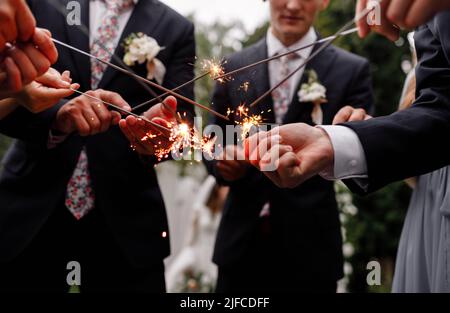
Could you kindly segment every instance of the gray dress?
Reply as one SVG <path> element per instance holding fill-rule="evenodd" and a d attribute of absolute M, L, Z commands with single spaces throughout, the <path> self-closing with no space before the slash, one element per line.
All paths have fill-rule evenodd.
<path fill-rule="evenodd" d="M 450 166 L 425 175 L 419 178 L 409 206 L 400 241 L 397 257 L 392 292 L 425 292 L 450 292 Z"/>

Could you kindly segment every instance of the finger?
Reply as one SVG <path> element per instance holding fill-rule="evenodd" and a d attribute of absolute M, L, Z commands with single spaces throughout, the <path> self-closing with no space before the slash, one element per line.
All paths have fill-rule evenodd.
<path fill-rule="evenodd" d="M 91 104 L 93 109 L 96 114 L 96 115 L 100 122 L 100 127 L 99 132 L 104 132 L 108 130 L 110 126 L 112 121 L 112 117 L 113 117 L 111 113 L 103 103 L 98 102 L 94 102 L 92 103 Z"/>
<path fill-rule="evenodd" d="M 40 98 L 45 98 L 52 102 L 56 102 L 61 99 L 71 96 L 74 92 L 73 90 L 69 89 L 65 89 L 45 88 L 38 88 L 38 93 L 37 97 Z M 71 89 L 75 89 L 75 90 L 79 88 L 79 84 L 73 84 Z"/>
<path fill-rule="evenodd" d="M 24 45 L 20 45 L 20 47 L 25 54 L 26 54 L 33 64 L 37 72 L 37 76 L 40 76 L 46 73 L 49 69 L 51 65 L 48 59 L 37 49 L 32 45 L 30 44 L 26 44 Z"/>
<path fill-rule="evenodd" d="M 8 86 L 11 92 L 16 92 L 21 90 L 22 88 L 22 84 L 21 73 L 18 67 L 15 63 L 11 57 L 7 57 L 4 62 L 5 62 L 5 69 L 7 74 Z"/>
<path fill-rule="evenodd" d="M 348 120 L 350 122 L 357 121 L 361 121 L 365 120 L 366 114 L 365 110 L 361 109 L 356 109 L 358 110 L 354 110 Z"/>
<path fill-rule="evenodd" d="M 273 180 L 276 185 L 281 188 L 293 188 L 302 182 L 303 178 L 299 167 L 300 165 L 300 161 L 296 154 L 292 152 L 289 152 L 282 155 L 278 160 L 276 166 L 278 170 L 273 172 L 269 171 L 264 171 L 264 164 L 260 166 L 262 166 L 263 173 Z"/>
<path fill-rule="evenodd" d="M 47 87 L 61 89 L 66 89 L 71 88 L 72 85 L 68 82 L 62 79 L 62 76 L 56 75 L 49 71 L 48 72 L 41 76 L 37 78 L 36 77 L 36 81 Z M 75 85 L 79 85 L 77 84 L 72 84 Z"/>
<path fill-rule="evenodd" d="M 142 142 L 142 138 L 147 135 L 144 133 L 137 135 L 135 126 L 138 125 L 138 120 L 132 116 L 128 116 L 125 120 L 123 119 L 119 121 L 119 126 L 126 137 L 131 144 L 139 152 L 148 154 L 152 152 L 153 143 L 146 144 Z"/>
<path fill-rule="evenodd" d="M 386 15 L 389 21 L 398 25 L 399 26 L 404 27 L 404 23 L 406 15 L 410 8 L 413 3 L 413 0 L 395 0 L 391 1 L 389 6 L 387 9 Z"/>
<path fill-rule="evenodd" d="M 258 147 L 258 143 L 263 139 L 271 135 L 270 134 L 269 132 L 261 131 L 249 137 L 244 140 L 244 151 L 245 157 L 249 160 L 254 151 Z"/>
<path fill-rule="evenodd" d="M 391 0 L 383 0 L 380 5 L 381 15 L 381 25 L 377 25 L 377 21 L 373 21 L 373 23 L 372 30 L 383 35 L 389 39 L 389 40 L 394 41 L 398 40 L 400 32 L 398 28 L 394 26 L 392 22 L 388 19 L 386 14 L 389 6 L 391 2 Z M 374 17 L 376 17 L 375 14 Z"/>
<path fill-rule="evenodd" d="M 350 117 L 353 111 L 353 107 L 349 106 L 346 106 L 340 110 L 339 111 L 336 115 L 334 119 L 332 124 L 334 125 L 346 122 Z"/>
<path fill-rule="evenodd" d="M 87 136 L 91 133 L 91 129 L 90 125 L 86 120 L 82 113 L 74 115 L 72 115 L 70 116 L 74 123 L 76 127 L 76 128 L 81 136 Z"/>
<path fill-rule="evenodd" d="M 87 123 L 89 124 L 90 131 L 87 134 L 83 134 L 79 133 L 83 136 L 92 135 L 99 133 L 101 128 L 101 123 L 94 110 L 87 104 L 82 110 L 82 115 Z"/>
<path fill-rule="evenodd" d="M 8 42 L 13 43 L 17 38 L 17 30 L 16 25 L 14 8 L 11 7 L 7 5 L 4 5 L 0 7 L 0 19 L 2 27 L 1 26 L 0 30 L 3 36 L 7 43 Z"/>
<path fill-rule="evenodd" d="M 250 156 L 250 162 L 255 164 L 259 164 L 260 161 L 263 156 L 275 145 L 280 144 L 282 140 L 280 135 L 275 135 L 274 136 L 266 137 L 260 141 L 257 148 L 253 150 L 253 152 Z"/>
<path fill-rule="evenodd" d="M 127 102 L 118 94 L 117 93 L 103 90 L 97 90 L 96 92 L 97 98 L 99 98 L 104 101 L 115 105 L 127 111 L 131 111 L 131 108 Z"/>
<path fill-rule="evenodd" d="M 170 96 L 165 99 L 164 100 L 162 104 L 161 103 L 154 106 L 144 113 L 144 116 L 150 120 L 156 117 L 159 117 L 167 120 L 172 121 L 176 118 L 177 102 L 176 98 Z"/>
<path fill-rule="evenodd" d="M 135 139 L 139 140 L 139 141 L 146 136 L 149 131 L 147 127 L 146 126 L 146 122 L 141 119 L 138 119 L 133 116 L 128 116 L 126 119 L 127 124 L 133 135 Z"/>
<path fill-rule="evenodd" d="M 358 33 L 361 38 L 365 38 L 370 32 L 370 30 L 366 17 L 356 20 L 356 24 L 358 28 Z M 366 9 L 368 0 L 358 0 L 356 8 L 356 16 L 360 15 L 362 11 Z"/>
<path fill-rule="evenodd" d="M 36 21 L 31 11 L 25 1 L 18 1 L 16 11 L 17 23 L 19 39 L 25 42 L 29 40 L 32 36 L 35 31 Z"/>
<path fill-rule="evenodd" d="M 287 145 L 275 144 L 261 157 L 260 164 L 261 169 L 261 165 L 267 165 L 271 164 L 271 165 L 275 164 L 276 161 L 280 159 L 281 156 L 288 153 L 293 152 L 293 148 L 292 147 Z"/>
<path fill-rule="evenodd" d="M 7 77 L 7 73 L 5 72 L 0 72 L 0 86 L 6 81 Z"/>
<path fill-rule="evenodd" d="M 46 57 L 51 64 L 53 64 L 57 61 L 58 55 L 58 54 L 57 50 L 53 42 L 49 36 L 41 29 L 36 29 L 36 30 L 33 36 L 33 42 L 37 47 Z"/>
<path fill-rule="evenodd" d="M 62 80 L 68 82 L 68 83 L 72 83 L 71 72 L 68 70 L 67 70 L 63 72 L 61 76 Z"/>
<path fill-rule="evenodd" d="M 434 6 L 429 1 L 417 0 L 413 2 L 413 3 L 408 13 L 405 18 L 402 26 L 411 29 L 423 24 L 429 21 L 435 12 Z M 441 1 L 444 2 L 446 1 Z"/>
<path fill-rule="evenodd" d="M 1 33 L 0 34 L 0 52 L 4 52 L 3 51 L 6 47 L 6 42 L 7 42 Z"/>
<path fill-rule="evenodd" d="M 30 83 L 35 80 L 38 75 L 38 74 L 32 63 L 26 54 L 20 49 L 16 47 L 14 47 L 8 51 L 8 55 L 12 58 L 19 69 L 20 71 L 23 85 L 26 85 Z"/>

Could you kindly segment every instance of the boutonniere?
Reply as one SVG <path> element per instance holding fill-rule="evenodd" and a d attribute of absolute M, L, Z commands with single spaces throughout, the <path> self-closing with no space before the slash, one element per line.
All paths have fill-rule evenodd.
<path fill-rule="evenodd" d="M 160 84 L 162 84 L 166 71 L 164 64 L 158 59 L 156 57 L 164 47 L 161 47 L 155 39 L 141 32 L 130 34 L 124 41 L 123 45 L 125 50 L 125 54 L 123 60 L 127 66 L 133 66 L 137 63 L 142 64 L 146 61 L 147 73 L 147 79 L 151 80 L 155 79 Z"/>
<path fill-rule="evenodd" d="M 321 104 L 327 103 L 326 94 L 327 90 L 321 83 L 316 72 L 312 70 L 307 71 L 308 79 L 308 83 L 302 84 L 302 85 L 298 93 L 299 101 L 302 102 L 309 102 L 313 103 L 313 108 L 311 116 L 314 123 L 320 126 L 323 122 L 323 113 L 321 108 Z"/>

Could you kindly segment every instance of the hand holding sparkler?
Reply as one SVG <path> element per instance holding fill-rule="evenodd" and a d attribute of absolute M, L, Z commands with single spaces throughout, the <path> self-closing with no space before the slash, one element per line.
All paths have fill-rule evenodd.
<path fill-rule="evenodd" d="M 140 154 L 147 155 L 155 155 L 159 149 L 159 151 L 168 149 L 172 143 L 170 140 L 170 134 L 163 134 L 160 129 L 157 129 L 150 124 L 133 116 L 129 116 L 125 119 L 120 120 L 119 125 L 124 134 L 130 142 L 132 147 Z M 173 96 L 169 96 L 163 101 L 165 102 L 154 106 L 144 113 L 143 115 L 146 119 L 155 123 L 171 129 L 177 124 L 176 118 L 173 114 L 177 109 L 177 101 Z"/>
<path fill-rule="evenodd" d="M 77 90 L 80 86 L 79 84 L 71 84 L 72 80 L 70 76 L 70 72 L 66 71 L 61 75 L 57 70 L 50 68 L 45 74 L 23 88 L 15 97 L 18 103 L 34 113 L 41 112 L 52 107 L 62 99 L 70 96 L 75 92 L 71 89 Z"/>
<path fill-rule="evenodd" d="M 82 95 L 71 100 L 61 107 L 57 113 L 56 118 L 53 124 L 53 128 L 63 133 L 68 134 L 76 131 L 82 136 L 94 135 L 108 130 L 111 125 L 117 125 L 122 115 L 116 111 L 109 111 L 107 106 L 102 101 L 115 104 L 116 106 L 125 111 L 129 111 L 132 109 L 119 94 L 112 92 L 99 89 L 98 90 L 86 92 L 86 95 Z"/>
<path fill-rule="evenodd" d="M 282 188 L 293 188 L 314 176 L 324 171 L 331 171 L 334 163 L 334 150 L 330 139 L 325 131 L 317 127 L 314 127 L 301 123 L 290 124 L 279 127 L 269 132 L 260 132 L 248 138 L 245 142 L 245 149 L 246 157 L 250 160 L 251 164 L 262 170 L 264 174 L 268 177 L 278 186 Z"/>
<path fill-rule="evenodd" d="M 440 11 L 450 9 L 450 0 L 394 0 L 382 0 L 380 4 L 379 12 L 376 9 L 374 14 L 370 13 L 372 25 L 368 24 L 366 19 L 360 19 L 356 22 L 359 29 L 359 33 L 361 37 L 365 37 L 369 34 L 371 30 L 381 34 L 393 41 L 397 40 L 399 37 L 400 27 L 412 29 L 427 22 L 434 15 Z M 373 5 L 374 1 L 366 0 L 358 0 L 357 7 L 357 15 L 365 9 L 369 5 Z M 378 18 L 377 13 L 381 14 L 379 16 L 382 25 L 378 25 L 374 19 Z"/>
<path fill-rule="evenodd" d="M 17 92 L 40 76 L 46 73 L 52 64 L 56 62 L 58 55 L 57 51 L 52 41 L 50 32 L 44 29 L 36 29 L 30 41 L 25 43 L 19 42 L 13 45 L 9 43 L 6 44 L 8 48 L 0 56 L 0 98 L 8 98 L 13 93 Z"/>
<path fill-rule="evenodd" d="M 56 104 L 62 99 L 71 95 L 79 88 L 79 84 L 71 84 L 70 72 L 66 71 L 62 75 L 51 67 L 45 74 L 26 86 L 19 93 L 12 94 L 10 98 L 0 101 L 0 119 L 4 118 L 15 110 L 20 106 L 22 106 L 33 113 L 38 113 L 48 109 Z"/>

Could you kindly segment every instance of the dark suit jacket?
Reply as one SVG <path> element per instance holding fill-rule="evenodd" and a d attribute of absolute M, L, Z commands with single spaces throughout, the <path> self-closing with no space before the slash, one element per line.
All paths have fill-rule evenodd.
<path fill-rule="evenodd" d="M 450 11 L 438 14 L 432 21 L 417 30 L 415 36 L 416 46 L 419 62 L 416 69 L 417 87 L 416 95 L 417 99 L 411 108 L 386 117 L 382 117 L 363 122 L 345 124 L 356 132 L 363 146 L 367 162 L 369 181 L 368 190 L 364 191 L 351 181 L 347 182 L 353 191 L 363 193 L 374 191 L 392 182 L 419 175 L 435 170 L 450 164 L 450 150 L 448 146 L 448 140 L 450 133 Z"/>
<path fill-rule="evenodd" d="M 214 256 L 214 260 L 219 266 L 231 267 L 251 257 L 252 247 L 258 245 L 259 215 L 264 204 L 270 202 L 270 221 L 274 236 L 275 248 L 263 247 L 278 257 L 298 277 L 308 277 L 315 275 L 333 280 L 342 277 L 342 260 L 340 226 L 333 184 L 318 177 L 313 178 L 301 186 L 293 190 L 281 189 L 272 184 L 263 174 L 252 168 L 244 178 L 231 184 L 231 190 L 224 211 L 217 238 Z M 364 59 L 335 47 L 330 46 L 308 65 L 305 70 L 314 69 L 327 90 L 328 103 L 322 106 L 324 114 L 324 124 L 330 124 L 336 114 L 345 104 L 364 108 L 370 112 L 373 101 L 369 63 Z M 214 109 L 224 114 L 229 106 L 235 108 L 242 103 L 249 103 L 270 88 L 268 65 L 262 65 L 234 77 L 234 81 L 224 84 L 217 84 L 213 96 Z M 265 39 L 256 44 L 230 57 L 225 65 L 227 71 L 232 70 L 267 57 L 267 47 Z M 309 103 L 300 103 L 296 93 L 285 117 L 284 124 L 303 122 L 312 124 L 311 114 L 313 105 Z M 274 124 L 273 103 L 272 98 L 268 97 L 253 112 L 273 110 L 264 116 L 266 122 Z M 227 184 L 216 171 L 215 162 L 208 162 L 208 168 L 222 183 Z M 246 81 L 251 82 L 248 93 L 238 91 L 241 84 Z M 226 127 L 222 120 L 213 117 L 211 122 Z M 300 84 L 307 82 L 307 74 L 303 76 L 296 90 L 300 89 Z"/>
<path fill-rule="evenodd" d="M 142 160 L 131 148 L 118 127 L 113 127 L 105 133 L 85 138 L 75 134 L 53 149 L 47 149 L 47 139 L 50 125 L 63 102 L 48 111 L 34 116 L 20 108 L 0 123 L 0 131 L 17 139 L 3 160 L 4 169 L 0 177 L 0 261 L 10 260 L 25 248 L 55 209 L 62 209 L 67 184 L 72 174 L 82 147 L 86 146 L 89 163 L 89 168 L 96 197 L 95 209 L 102 211 L 118 242 L 132 263 L 138 266 L 148 266 L 159 262 L 169 254 L 169 236 L 163 238 L 162 233 L 168 230 L 165 208 L 152 162 Z M 155 0 L 140 0 L 137 5 L 122 35 L 121 41 L 132 32 L 143 32 L 155 38 L 165 49 L 157 56 L 168 68 L 163 85 L 171 89 L 193 78 L 193 66 L 195 55 L 194 27 L 190 22 L 165 5 Z M 68 26 L 64 17 L 45 1 L 30 1 L 30 5 L 40 27 L 48 28 L 55 38 L 89 52 L 89 38 L 75 26 Z M 120 93 L 132 107 L 153 97 L 131 78 L 108 67 L 98 87 Z M 81 91 L 90 90 L 90 59 L 68 49 L 59 47 L 59 58 L 55 68 L 60 71 L 71 70 L 73 81 L 81 84 Z M 83 0 L 81 16 L 85 25 L 89 25 L 89 1 Z M 189 86 L 180 91 L 188 97 L 193 99 L 193 87 Z M 146 76 L 145 65 L 132 68 L 141 76 Z M 121 59 L 125 53 L 120 44 L 115 52 Z M 181 103 L 181 110 L 193 113 L 192 107 Z"/>

